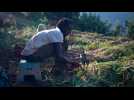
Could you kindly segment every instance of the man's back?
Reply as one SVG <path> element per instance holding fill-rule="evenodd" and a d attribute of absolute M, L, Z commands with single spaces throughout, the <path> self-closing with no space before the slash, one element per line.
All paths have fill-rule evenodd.
<path fill-rule="evenodd" d="M 60 30 L 56 27 L 56 28 L 48 30 L 44 30 L 39 32 L 36 34 L 29 40 L 21 54 L 27 56 L 27 55 L 31 55 L 35 52 L 40 48 L 45 45 L 51 44 L 52 43 L 63 42 L 63 35 Z"/>

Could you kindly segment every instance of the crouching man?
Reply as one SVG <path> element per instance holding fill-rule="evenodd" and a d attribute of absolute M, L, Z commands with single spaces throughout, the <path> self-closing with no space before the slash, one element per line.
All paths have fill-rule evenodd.
<path fill-rule="evenodd" d="M 65 55 L 64 57 L 64 54 L 67 48 L 65 40 L 65 37 L 69 35 L 71 33 L 72 27 L 72 20 L 71 20 L 67 18 L 63 18 L 61 19 L 57 22 L 56 27 L 52 29 L 46 30 L 41 31 L 36 34 L 30 39 L 21 53 L 23 59 L 25 59 L 29 62 L 43 62 L 44 60 L 49 58 L 50 57 L 54 57 L 55 59 L 55 67 L 60 68 L 58 69 L 63 69 L 65 64 L 69 64 L 73 63 L 73 62 L 69 60 Z M 56 72 L 59 74 L 60 74 L 60 72 Z"/>

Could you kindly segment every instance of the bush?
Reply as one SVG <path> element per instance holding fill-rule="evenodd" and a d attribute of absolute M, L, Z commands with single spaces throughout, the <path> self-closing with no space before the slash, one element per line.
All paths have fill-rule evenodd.
<path fill-rule="evenodd" d="M 7 32 L 9 31 L 2 31 L 4 32 L 0 32 L 0 48 L 2 49 L 11 48 L 12 46 L 15 42 L 15 35 L 12 33 Z"/>

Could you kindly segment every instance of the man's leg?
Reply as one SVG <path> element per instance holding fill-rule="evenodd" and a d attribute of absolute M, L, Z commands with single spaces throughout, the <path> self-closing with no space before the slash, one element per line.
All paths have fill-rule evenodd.
<path fill-rule="evenodd" d="M 73 73 L 69 72 L 67 65 L 67 64 L 60 62 L 56 59 L 55 60 L 55 66 L 53 72 L 54 77 L 57 79 L 61 81 L 66 80 L 70 80 L 72 76 L 72 74 Z"/>
<path fill-rule="evenodd" d="M 53 75 L 53 77 L 56 79 L 60 80 L 64 80 L 64 72 L 65 68 L 64 70 L 64 64 L 60 63 L 59 61 L 55 59 L 55 65 L 53 69 L 53 73 L 52 71 Z"/>

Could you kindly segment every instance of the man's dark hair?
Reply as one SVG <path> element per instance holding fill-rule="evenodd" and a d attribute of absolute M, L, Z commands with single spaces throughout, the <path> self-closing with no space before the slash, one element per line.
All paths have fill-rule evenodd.
<path fill-rule="evenodd" d="M 68 34 L 66 33 L 67 31 L 67 30 L 71 29 L 71 27 L 73 23 L 73 21 L 71 19 L 67 18 L 63 18 L 59 20 L 56 25 L 63 33 L 64 34 Z"/>

